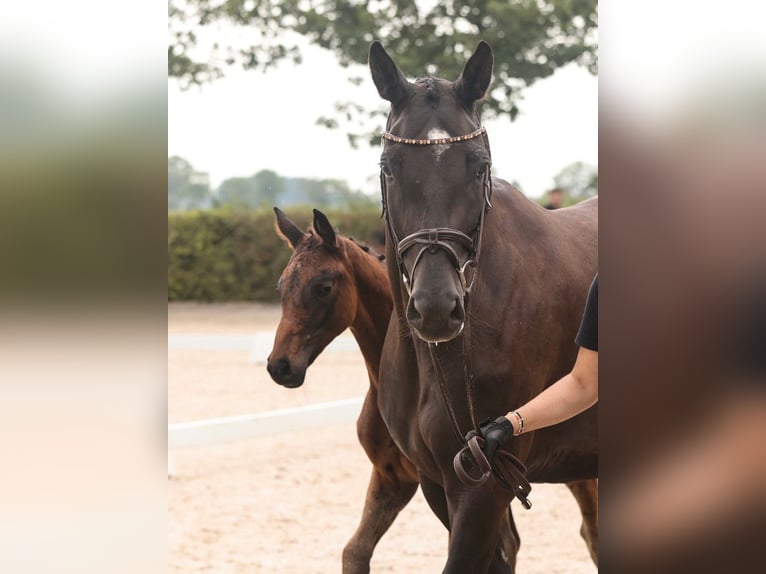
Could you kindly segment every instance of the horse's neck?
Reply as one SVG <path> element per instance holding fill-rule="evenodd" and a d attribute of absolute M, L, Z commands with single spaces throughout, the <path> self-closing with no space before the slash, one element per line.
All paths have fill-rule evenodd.
<path fill-rule="evenodd" d="M 384 340 L 393 305 L 385 266 L 374 256 L 364 252 L 358 247 L 349 242 L 347 246 L 347 252 L 358 291 L 358 306 L 353 320 L 350 327 L 358 343 L 369 369 L 373 369 L 376 380 Z"/>
<path fill-rule="evenodd" d="M 535 257 L 531 257 L 529 253 L 530 248 L 553 256 L 548 244 L 551 240 L 551 229 L 540 209 L 520 191 L 503 180 L 497 178 L 492 181 L 495 188 L 492 209 L 486 214 L 481 253 L 480 270 L 478 277 L 480 284 L 491 277 L 496 277 L 499 273 L 488 273 L 487 269 L 502 266 L 502 282 L 509 295 L 513 294 L 516 282 L 541 269 Z M 494 300 L 490 298 L 486 302 L 494 308 Z M 545 273 L 550 274 L 550 270 L 546 268 Z"/>

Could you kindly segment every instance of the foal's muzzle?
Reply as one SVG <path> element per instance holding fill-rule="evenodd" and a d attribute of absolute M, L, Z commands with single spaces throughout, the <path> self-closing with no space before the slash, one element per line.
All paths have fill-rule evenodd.
<path fill-rule="evenodd" d="M 274 359 L 270 355 L 267 360 L 267 370 L 274 381 L 279 384 L 287 388 L 295 388 L 300 387 L 303 383 L 305 378 L 306 368 L 297 367 L 285 356 Z"/>

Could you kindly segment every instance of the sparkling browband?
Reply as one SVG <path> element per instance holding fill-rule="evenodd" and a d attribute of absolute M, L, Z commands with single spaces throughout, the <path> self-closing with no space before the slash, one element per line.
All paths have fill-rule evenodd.
<path fill-rule="evenodd" d="M 433 139 L 415 139 L 399 137 L 387 132 L 382 132 L 382 137 L 392 142 L 416 145 L 439 145 L 460 142 L 472 139 L 482 134 L 486 133 L 486 128 L 482 125 L 480 128 L 470 134 L 452 137 Z"/>

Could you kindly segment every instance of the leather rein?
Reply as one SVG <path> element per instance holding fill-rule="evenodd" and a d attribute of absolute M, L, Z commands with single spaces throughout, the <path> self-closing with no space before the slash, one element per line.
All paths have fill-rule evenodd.
<path fill-rule="evenodd" d="M 494 475 L 500 485 L 517 497 L 525 508 L 532 508 L 528 498 L 531 488 L 526 476 L 526 466 L 510 452 L 502 448 L 497 450 L 492 463 L 488 461 L 482 450 L 485 441 L 475 411 L 473 371 L 471 361 L 471 347 L 470 330 L 463 323 L 464 384 L 472 428 L 467 441 L 461 430 L 451 399 L 442 367 L 437 355 L 435 343 L 428 343 L 428 350 L 436 372 L 442 399 L 454 431 L 462 447 L 453 460 L 453 466 L 458 477 L 464 484 L 477 486 L 485 483 L 490 475 Z M 399 240 L 390 217 L 387 194 L 386 177 L 381 168 L 380 178 L 383 213 L 389 233 L 396 247 L 396 257 L 398 269 L 407 292 L 410 297 L 415 270 L 425 252 L 436 253 L 438 249 L 445 252 L 458 275 L 463 293 L 465 313 L 468 321 L 470 295 L 477 275 L 485 215 L 492 207 L 491 201 L 492 189 L 491 166 L 487 166 L 483 181 L 484 203 L 477 225 L 470 236 L 456 229 L 439 227 L 419 230 Z M 442 145 L 467 141 L 482 136 L 491 162 L 491 153 L 485 127 L 481 126 L 473 132 L 465 135 L 444 138 L 422 139 L 403 138 L 386 131 L 382 133 L 382 138 L 391 142 L 412 145 Z M 421 246 L 409 273 L 404 262 L 404 255 L 411 247 Z M 458 244 L 468 251 L 468 256 L 463 263 L 450 243 Z M 481 474 L 475 478 L 466 468 L 466 464 L 477 467 Z M 470 267 L 473 271 L 470 281 L 466 278 L 466 270 Z"/>

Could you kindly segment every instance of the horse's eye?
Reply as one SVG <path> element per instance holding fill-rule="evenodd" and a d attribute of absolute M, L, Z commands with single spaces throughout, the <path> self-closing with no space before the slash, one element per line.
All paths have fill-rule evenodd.
<path fill-rule="evenodd" d="M 392 177 L 392 173 L 388 165 L 382 162 L 380 164 L 380 168 L 382 172 L 385 176 L 389 178 Z"/>
<path fill-rule="evenodd" d="M 483 178 L 486 174 L 490 166 L 489 162 L 482 164 L 477 171 L 476 174 L 477 179 L 479 179 Z"/>

